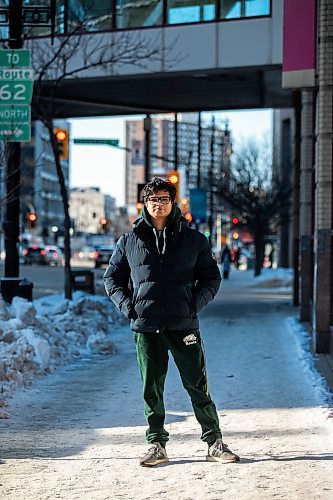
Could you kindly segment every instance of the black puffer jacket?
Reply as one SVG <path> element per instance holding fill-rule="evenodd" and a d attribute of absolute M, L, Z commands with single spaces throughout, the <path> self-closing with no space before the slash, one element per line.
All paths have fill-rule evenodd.
<path fill-rule="evenodd" d="M 199 327 L 197 314 L 212 300 L 218 291 L 221 279 L 218 267 L 212 256 L 206 237 L 198 231 L 188 227 L 178 208 L 174 207 L 168 218 L 168 223 L 160 238 L 151 223 L 148 212 L 144 209 L 141 217 L 133 223 L 133 232 L 124 234 L 119 240 L 103 277 L 107 294 L 124 315 L 131 319 L 131 329 L 138 332 L 155 332 L 161 329 L 185 330 Z"/>

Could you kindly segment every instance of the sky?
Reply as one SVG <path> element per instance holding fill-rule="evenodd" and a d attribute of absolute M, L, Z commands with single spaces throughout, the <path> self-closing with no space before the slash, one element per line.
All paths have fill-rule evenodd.
<path fill-rule="evenodd" d="M 125 151 L 120 149 L 108 146 L 84 145 L 73 145 L 73 138 L 98 138 L 119 139 L 119 146 L 125 146 L 125 119 L 134 119 L 140 116 L 132 117 L 119 117 L 70 120 L 71 126 L 70 167 L 71 174 L 70 179 L 70 187 L 99 187 L 104 194 L 109 194 L 115 198 L 118 206 L 124 205 L 125 174 Z M 260 140 L 272 131 L 272 110 L 250 110 L 248 111 L 230 111 L 213 113 L 217 124 L 222 123 L 228 120 L 233 142 L 233 149 L 237 151 L 237 144 L 250 137 Z M 212 113 L 202 113 L 202 120 L 210 124 Z"/>

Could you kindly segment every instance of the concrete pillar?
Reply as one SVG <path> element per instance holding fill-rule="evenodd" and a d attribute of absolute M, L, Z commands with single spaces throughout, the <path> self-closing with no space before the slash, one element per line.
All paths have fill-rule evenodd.
<path fill-rule="evenodd" d="M 282 121 L 281 144 L 281 163 L 280 168 L 281 182 L 283 187 L 287 192 L 292 186 L 292 176 L 293 172 L 292 153 L 292 141 L 293 139 L 292 134 L 291 119 L 287 118 Z M 290 219 L 290 206 L 286 203 L 280 210 L 279 217 L 280 215 L 280 221 L 279 236 L 280 242 L 279 263 L 279 267 L 283 267 L 287 268 L 291 267 L 290 250 L 290 238 L 291 240 L 290 229 L 291 224 Z"/>
<path fill-rule="evenodd" d="M 318 60 L 317 64 L 318 80 L 318 89 L 316 115 L 316 157 L 315 180 L 315 239 L 314 243 L 315 257 L 314 267 L 315 273 L 314 279 L 315 283 L 314 304 L 314 339 L 316 352 L 320 353 L 329 352 L 330 348 L 330 337 L 332 294 L 332 176 L 333 161 L 332 157 L 333 85 L 333 2 L 329 0 L 318 0 Z"/>
<path fill-rule="evenodd" d="M 292 242 L 292 258 L 294 275 L 293 286 L 293 306 L 299 306 L 299 259 L 300 249 L 299 247 L 300 239 L 300 162 L 301 132 L 301 94 L 299 90 L 294 93 L 295 130 L 294 141 L 294 158 L 293 181 L 293 202 L 292 213 L 293 211 L 292 222 L 293 235 Z"/>
<path fill-rule="evenodd" d="M 301 264 L 300 271 L 300 320 L 310 322 L 312 315 L 313 289 L 313 238 L 314 220 L 313 222 L 314 211 L 313 207 L 314 199 L 313 193 L 314 187 L 314 130 L 315 126 L 314 117 L 315 113 L 314 108 L 315 100 L 313 91 L 302 91 L 301 130 L 301 162 L 300 185 L 300 260 Z"/>

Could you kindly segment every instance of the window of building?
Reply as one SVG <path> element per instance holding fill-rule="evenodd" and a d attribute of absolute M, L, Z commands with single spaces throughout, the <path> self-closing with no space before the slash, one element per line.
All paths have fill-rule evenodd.
<path fill-rule="evenodd" d="M 81 26 L 86 31 L 107 31 L 113 29 L 125 29 L 135 27 L 145 27 L 167 25 L 173 25 L 183 23 L 196 23 L 217 20 L 239 19 L 260 16 L 267 16 L 271 14 L 271 0 L 138 0 L 79 0 L 61 0 L 56 2 L 56 34 L 70 32 Z M 25 35 L 34 37 L 50 35 L 50 27 L 36 27 L 25 28 Z M 36 0 L 31 1 L 23 0 L 23 6 L 49 6 L 49 0 Z M 0 37 L 8 37 L 8 30 L 5 26 L 0 31 Z M 8 0 L 0 3 L 4 5 L 8 5 Z"/>
<path fill-rule="evenodd" d="M 212 20 L 215 18 L 215 0 L 198 1 L 188 0 L 168 0 L 167 5 L 167 9 L 168 13 L 167 16 L 167 20 L 168 24 L 173 24 L 197 22 Z"/>
<path fill-rule="evenodd" d="M 70 32 L 78 26 L 83 25 L 87 31 L 99 31 L 112 29 L 112 0 L 82 0 L 78 2 L 75 0 L 68 0 L 67 25 L 68 32 Z"/>
<path fill-rule="evenodd" d="M 147 2 L 142 1 L 138 2 L 131 0 L 115 0 L 116 4 L 116 27 L 119 28 L 139 27 L 159 25 L 163 24 L 163 0 L 151 0 Z"/>
<path fill-rule="evenodd" d="M 221 19 L 229 19 L 260 16 L 265 16 L 270 14 L 270 0 L 240 0 L 232 2 L 228 1 L 221 0 Z"/>

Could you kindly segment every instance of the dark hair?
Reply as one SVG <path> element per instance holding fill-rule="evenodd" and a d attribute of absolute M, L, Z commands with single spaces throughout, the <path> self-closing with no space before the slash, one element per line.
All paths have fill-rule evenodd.
<path fill-rule="evenodd" d="M 151 181 L 146 184 L 142 191 L 142 196 L 144 201 L 147 201 L 149 197 L 159 191 L 167 191 L 169 194 L 172 202 L 174 202 L 176 195 L 177 190 L 175 186 L 169 181 L 156 177 L 154 177 Z"/>

